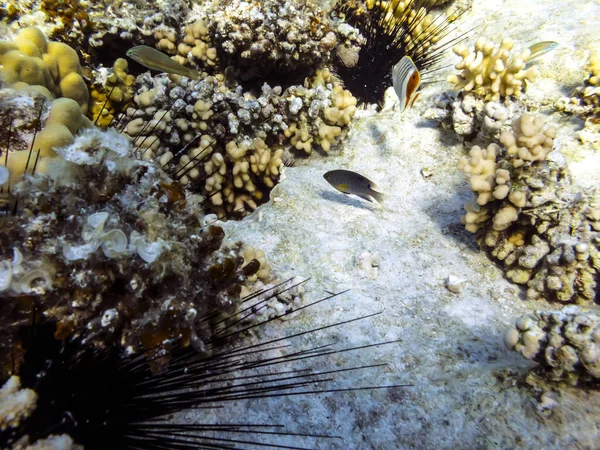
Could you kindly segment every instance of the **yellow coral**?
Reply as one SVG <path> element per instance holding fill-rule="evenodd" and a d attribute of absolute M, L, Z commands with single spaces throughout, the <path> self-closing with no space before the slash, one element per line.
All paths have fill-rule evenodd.
<path fill-rule="evenodd" d="M 453 74 L 448 77 L 448 82 L 454 84 L 457 89 L 475 93 L 490 101 L 497 101 L 501 97 L 505 97 L 513 95 L 518 96 L 525 87 L 527 81 L 531 82 L 536 80 L 537 73 L 535 68 L 525 69 L 525 65 L 530 55 L 528 48 L 519 54 L 511 54 L 514 44 L 512 39 L 504 38 L 499 47 L 484 38 L 479 38 L 476 43 L 474 51 L 469 50 L 465 45 L 459 44 L 453 48 L 454 53 L 464 58 L 454 67 L 462 71 L 457 75 Z"/>
<path fill-rule="evenodd" d="M 590 56 L 589 63 L 585 67 L 586 70 L 590 72 L 590 74 L 587 80 L 588 83 L 593 86 L 600 86 L 600 54 L 596 52 L 592 52 Z"/>
<path fill-rule="evenodd" d="M 108 126 L 113 121 L 114 117 L 118 110 L 131 101 L 133 94 L 133 85 L 135 81 L 135 77 L 127 73 L 128 65 L 127 59 L 119 58 L 114 63 L 112 72 L 107 78 L 105 86 L 94 86 L 91 92 L 90 111 L 90 115 L 97 125 L 104 127 Z"/>
<path fill-rule="evenodd" d="M 3 43 L 0 47 L 0 70 L 6 83 L 14 89 L 28 89 L 32 86 L 40 86 L 46 89 L 43 94 L 47 96 L 49 92 L 55 97 L 66 97 L 77 101 L 83 114 L 87 112 L 89 96 L 87 86 L 81 75 L 81 68 L 77 52 L 64 43 L 48 41 L 43 33 L 37 27 L 29 27 L 21 30 L 13 42 Z"/>
<path fill-rule="evenodd" d="M 42 173 L 46 172 L 50 161 L 57 156 L 55 149 L 73 144 L 75 134 L 81 129 L 92 126 L 91 122 L 81 112 L 80 106 L 73 99 L 62 98 L 53 101 L 49 116 L 44 127 L 37 135 L 33 144 L 32 151 L 26 150 L 21 150 L 10 152 L 7 165 L 10 176 L 10 184 L 12 185 L 20 181 L 24 173 L 31 173 L 35 165 L 36 172 Z M 4 165 L 5 159 L 0 159 L 0 165 Z M 34 160 L 38 160 L 37 165 Z"/>
<path fill-rule="evenodd" d="M 521 117 L 513 121 L 513 132 L 505 131 L 500 136 L 500 142 L 506 146 L 508 153 L 512 158 L 512 163 L 514 167 L 519 167 L 526 162 L 539 161 L 545 160 L 548 154 L 552 150 L 556 133 L 556 128 L 552 127 L 548 127 L 544 130 L 544 123 L 540 117 L 534 117 L 530 114 L 524 113 Z"/>

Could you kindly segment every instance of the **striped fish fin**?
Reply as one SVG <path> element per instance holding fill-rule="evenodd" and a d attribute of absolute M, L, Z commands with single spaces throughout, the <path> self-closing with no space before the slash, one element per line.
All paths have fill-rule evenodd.
<path fill-rule="evenodd" d="M 392 68 L 392 77 L 394 89 L 399 99 L 399 104 L 400 112 L 403 112 L 409 104 L 412 97 L 420 85 L 420 74 L 415 64 L 409 56 L 405 56 Z"/>

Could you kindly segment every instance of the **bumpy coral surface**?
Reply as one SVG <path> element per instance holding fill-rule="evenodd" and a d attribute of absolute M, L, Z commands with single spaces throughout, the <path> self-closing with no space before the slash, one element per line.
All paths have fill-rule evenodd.
<path fill-rule="evenodd" d="M 520 53 L 511 53 L 515 42 L 509 38 L 504 38 L 499 46 L 483 38 L 476 40 L 474 51 L 469 50 L 464 44 L 457 44 L 452 50 L 463 59 L 455 67 L 462 72 L 457 75 L 450 75 L 447 81 L 455 85 L 456 89 L 475 93 L 485 98 L 485 100 L 497 101 L 501 98 L 508 97 L 513 95 L 518 97 L 526 87 L 527 82 L 535 81 L 537 74 L 535 68 L 524 68 L 531 52 L 527 49 Z"/>
<path fill-rule="evenodd" d="M 49 99 L 57 97 L 66 97 L 75 100 L 79 105 L 83 113 L 87 112 L 89 95 L 87 86 L 82 76 L 82 71 L 77 52 L 66 44 L 60 42 L 48 41 L 40 29 L 33 27 L 21 29 L 13 41 L 0 42 L 0 70 L 4 83 L 15 89 L 40 92 Z"/>
<path fill-rule="evenodd" d="M 587 381 L 599 382 L 600 378 L 600 318 L 596 311 L 587 311 L 574 307 L 569 307 L 562 311 L 540 311 L 522 316 L 506 331 L 504 342 L 508 349 L 516 351 L 526 358 L 539 362 L 541 370 L 552 380 L 563 380 L 574 384 L 578 382 Z"/>
<path fill-rule="evenodd" d="M 514 282 L 528 285 L 528 298 L 545 298 L 562 302 L 591 303 L 600 301 L 595 290 L 600 277 L 600 230 L 597 191 L 587 194 L 571 184 L 564 158 L 557 152 L 552 153 L 556 130 L 552 127 L 545 127 L 541 119 L 524 114 L 513 122 L 513 131 L 501 133 L 500 140 L 504 147 L 492 143 L 485 149 L 476 146 L 459 162 L 459 168 L 469 175 L 472 190 L 477 194 L 477 199 L 465 206 L 467 212 L 462 219 L 468 231 L 478 233 L 478 242 L 504 265 L 507 277 Z"/>
<path fill-rule="evenodd" d="M 1 181 L 0 185 L 8 191 L 10 187 L 15 185 L 25 173 L 47 173 L 49 162 L 56 158 L 55 148 L 72 144 L 76 133 L 81 130 L 91 127 L 91 122 L 82 113 L 79 105 L 74 100 L 67 98 L 60 98 L 49 102 L 36 92 L 32 92 L 31 96 L 18 94 L 10 90 L 6 90 L 0 98 L 0 105 L 11 113 L 3 117 L 3 128 L 0 134 L 10 146 L 0 159 L 0 166 L 7 167 L 9 176 L 6 180 Z M 22 111 L 26 105 L 32 109 L 29 111 Z"/>
<path fill-rule="evenodd" d="M 245 76 L 253 76 L 247 70 L 262 72 L 263 76 L 270 73 L 290 74 L 294 71 L 298 71 L 294 76 L 305 73 L 308 68 L 315 67 L 330 60 L 332 51 L 336 46 L 338 39 L 333 26 L 322 10 L 313 2 L 302 2 L 275 0 L 266 0 L 258 2 L 239 0 L 234 0 L 224 5 L 207 3 L 208 7 L 204 11 L 213 40 L 220 54 L 231 64 L 245 72 Z"/>
<path fill-rule="evenodd" d="M 356 100 L 349 91 L 345 90 L 328 70 L 322 70 L 299 86 L 295 85 L 285 90 L 264 84 L 259 95 L 243 91 L 240 85 L 235 89 L 221 76 L 207 76 L 199 82 L 192 83 L 186 80 L 175 83 L 164 77 L 151 78 L 145 75 L 138 77 L 142 86 L 134 98 L 137 108 L 129 108 L 122 126 L 143 159 L 158 159 L 162 165 L 172 167 L 174 176 L 187 187 L 210 196 L 213 211 L 222 216 L 245 215 L 266 199 L 268 193 L 278 180 L 282 166 L 282 154 L 289 147 L 309 155 L 316 146 L 327 152 L 341 137 L 356 112 Z"/>
<path fill-rule="evenodd" d="M 112 71 L 102 68 L 94 73 L 94 78 L 95 82 L 91 91 L 90 108 L 90 115 L 96 125 L 102 127 L 110 126 L 118 114 L 131 102 L 133 95 L 133 85 L 136 77 L 128 73 L 128 63 L 126 59 L 118 58 L 112 67 Z"/>
<path fill-rule="evenodd" d="M 13 214 L 0 217 L 0 292 L 3 318 L 12 326 L 3 326 L 3 333 L 10 333 L 10 327 L 31 321 L 31 307 L 58 322 L 57 337 L 77 336 L 84 342 L 104 343 L 115 342 L 133 352 L 142 347 L 153 348 L 165 339 L 180 338 L 200 349 L 212 332 L 204 317 L 208 310 L 215 309 L 225 314 L 235 311 L 244 279 L 259 272 L 261 279 L 267 280 L 270 272 L 262 254 L 257 256 L 264 261 L 245 261 L 240 246 L 220 249 L 224 234 L 221 228 L 208 224 L 199 199 L 194 197 L 154 165 L 135 159 L 128 139 L 114 130 L 104 133 L 93 127 L 79 133 L 71 144 L 56 150 L 60 157 L 50 165 L 46 176 L 27 177 L 13 191 L 17 203 Z"/>

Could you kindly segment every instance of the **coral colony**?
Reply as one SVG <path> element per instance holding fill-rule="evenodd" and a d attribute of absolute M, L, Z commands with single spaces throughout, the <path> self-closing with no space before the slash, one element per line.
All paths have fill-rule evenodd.
<path fill-rule="evenodd" d="M 223 221 L 242 220 L 263 204 L 264 212 L 285 169 L 310 156 L 311 161 L 334 161 L 359 118 L 374 113 L 392 87 L 391 69 L 402 57 L 410 57 L 428 85 L 438 73 L 447 83 L 426 113 L 417 107 L 397 115 L 428 116 L 465 143 L 468 150 L 457 160 L 474 196 L 455 217 L 530 301 L 550 301 L 556 310 L 535 310 L 519 318 L 505 333 L 504 346 L 537 363 L 534 372 L 539 383 L 597 386 L 600 379 L 600 293 L 600 191 L 581 188 L 573 181 L 558 142 L 560 127 L 545 120 L 526 94 L 541 72 L 532 61 L 547 51 L 532 53 L 528 44 L 504 36 L 498 42 L 455 28 L 469 8 L 432 1 L 409 0 L 316 2 L 291 0 L 175 2 L 113 2 L 109 4 L 37 0 L 26 4 L 9 0 L 0 16 L 0 317 L 0 447 L 15 449 L 136 448 L 297 448 L 264 438 L 293 437 L 309 448 L 337 439 L 332 429 L 301 433 L 277 423 L 216 423 L 186 424 L 173 421 L 173 413 L 196 408 L 217 409 L 227 402 L 281 396 L 305 396 L 326 392 L 397 390 L 408 385 L 373 382 L 339 390 L 331 382 L 344 371 L 364 371 L 382 364 L 364 363 L 329 371 L 316 369 L 319 359 L 391 342 L 342 347 L 328 342 L 297 350 L 288 340 L 377 315 L 349 316 L 346 321 L 305 328 L 291 336 L 272 336 L 275 321 L 303 315 L 308 324 L 313 305 L 326 305 L 338 292 L 312 302 L 306 300 L 303 280 L 283 277 L 264 250 L 242 243 L 224 245 Z M 580 88 L 551 105 L 557 113 L 582 120 L 585 133 L 579 139 L 597 147 L 600 116 L 600 55 L 592 51 Z M 362 251 L 358 263 L 375 283 L 380 271 L 380 254 Z M 465 280 L 449 277 L 445 286 L 460 295 Z M 334 185 L 343 193 L 356 192 L 342 180 Z M 147 46 L 142 57 L 126 52 L 137 46 Z"/>

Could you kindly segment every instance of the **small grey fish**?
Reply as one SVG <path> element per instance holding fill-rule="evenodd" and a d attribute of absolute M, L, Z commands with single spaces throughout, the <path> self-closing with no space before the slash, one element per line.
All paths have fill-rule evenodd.
<path fill-rule="evenodd" d="M 557 47 L 558 43 L 554 41 L 543 41 L 535 44 L 529 47 L 530 55 L 527 62 L 533 61 L 532 60 L 541 56 L 551 51 Z"/>
<path fill-rule="evenodd" d="M 360 197 L 370 202 L 374 199 L 381 204 L 386 196 L 382 193 L 376 191 L 377 187 L 374 183 L 365 177 L 353 171 L 343 170 L 332 170 L 324 174 L 324 178 L 336 189 L 346 194 L 352 194 Z"/>
<path fill-rule="evenodd" d="M 401 113 L 408 107 L 413 105 L 419 94 L 417 91 L 420 85 L 421 81 L 420 73 L 412 60 L 409 56 L 404 56 L 392 69 L 392 79 L 394 89 L 399 99 L 399 108 Z"/>
<path fill-rule="evenodd" d="M 180 75 L 196 80 L 200 80 L 200 73 L 194 69 L 186 67 L 176 62 L 168 55 L 154 48 L 144 45 L 140 45 L 132 48 L 127 51 L 127 56 L 142 65 L 152 70 L 168 73 Z"/>

